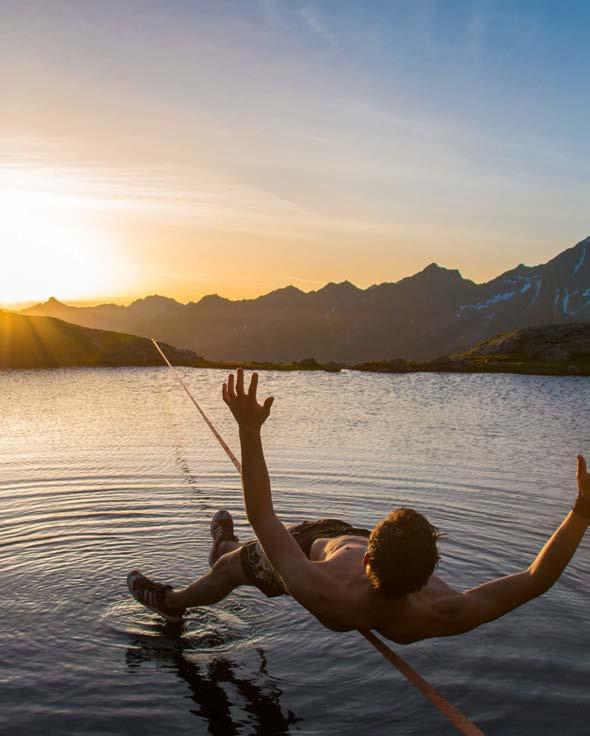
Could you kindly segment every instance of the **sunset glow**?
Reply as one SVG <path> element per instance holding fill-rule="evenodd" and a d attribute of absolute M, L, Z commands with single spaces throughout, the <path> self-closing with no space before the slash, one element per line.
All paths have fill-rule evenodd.
<path fill-rule="evenodd" d="M 41 300 L 56 294 L 71 299 L 80 299 L 110 292 L 120 280 L 114 243 L 93 219 L 91 203 L 76 191 L 84 188 L 84 182 L 70 182 L 44 170 L 0 170 L 0 199 L 4 205 L 0 222 L 0 241 L 10 245 L 2 251 L 1 271 L 2 277 L 1 301 L 4 305 L 35 299 Z"/>

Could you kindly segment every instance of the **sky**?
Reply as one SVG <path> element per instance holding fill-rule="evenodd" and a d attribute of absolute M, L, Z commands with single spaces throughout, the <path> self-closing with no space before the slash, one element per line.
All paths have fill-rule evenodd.
<path fill-rule="evenodd" d="M 186 301 L 214 292 L 232 298 L 252 297 L 291 283 L 306 291 L 347 279 L 362 287 L 404 277 L 434 262 L 459 270 L 467 277 L 482 282 L 522 262 L 540 264 L 590 234 L 590 96 L 587 92 L 590 63 L 590 4 L 586 2 L 403 1 L 291 0 L 125 0 L 0 0 L 0 249 L 0 305 L 36 301 L 53 295 L 70 302 L 126 301 L 155 292 Z"/>

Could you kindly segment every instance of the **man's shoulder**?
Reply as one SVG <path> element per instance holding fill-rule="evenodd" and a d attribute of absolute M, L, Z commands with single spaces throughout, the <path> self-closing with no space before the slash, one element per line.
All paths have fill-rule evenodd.
<path fill-rule="evenodd" d="M 432 575 L 429 579 L 427 584 L 423 590 L 424 590 L 438 596 L 445 597 L 443 596 L 455 594 L 458 592 L 442 578 L 437 575 Z"/>

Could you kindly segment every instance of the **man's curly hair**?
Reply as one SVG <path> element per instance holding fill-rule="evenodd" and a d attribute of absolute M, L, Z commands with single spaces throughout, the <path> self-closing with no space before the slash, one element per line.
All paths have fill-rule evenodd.
<path fill-rule="evenodd" d="M 424 516 L 410 508 L 402 507 L 392 512 L 374 527 L 370 535 L 367 548 L 370 569 L 368 576 L 375 590 L 385 596 L 393 598 L 403 596 L 423 588 L 434 571 L 440 559 L 437 548 L 437 541 L 440 536 L 439 530 L 428 522 Z"/>

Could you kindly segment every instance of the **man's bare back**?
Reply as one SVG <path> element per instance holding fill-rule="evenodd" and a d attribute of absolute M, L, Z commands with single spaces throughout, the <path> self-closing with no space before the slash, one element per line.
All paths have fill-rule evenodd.
<path fill-rule="evenodd" d="M 316 540 L 312 546 L 310 560 L 319 564 L 331 582 L 330 591 L 332 597 L 329 616 L 317 617 L 323 625 L 333 630 L 344 631 L 355 629 L 376 630 L 384 636 L 399 643 L 408 643 L 424 637 L 424 632 L 431 630 L 433 624 L 440 615 L 439 608 L 455 591 L 436 575 L 432 575 L 423 589 L 406 597 L 402 600 L 388 599 L 375 592 L 368 579 L 363 562 L 367 551 L 367 538 L 358 536 L 343 536 L 329 539 L 321 538 Z M 322 596 L 327 593 L 324 585 Z"/>

